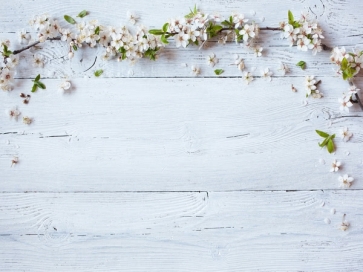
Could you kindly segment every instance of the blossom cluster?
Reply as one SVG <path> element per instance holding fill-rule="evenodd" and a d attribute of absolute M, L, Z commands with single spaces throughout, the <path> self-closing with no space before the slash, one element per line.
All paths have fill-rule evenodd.
<path fill-rule="evenodd" d="M 5 41 L 0 41 L 1 50 L 1 54 L 3 57 L 1 61 L 0 59 L 0 88 L 5 91 L 9 91 L 13 90 L 14 86 L 14 79 L 16 66 L 19 64 L 19 57 L 11 53 L 13 52 L 9 50 L 10 45 L 10 41 L 8 40 L 3 40 Z"/>
<path fill-rule="evenodd" d="M 218 14 L 206 14 L 198 10 L 195 8 L 188 14 L 183 17 L 173 18 L 168 21 L 161 29 L 154 29 L 150 31 L 150 33 L 161 36 L 161 40 L 166 44 L 168 44 L 167 38 L 172 37 L 174 38 L 176 47 L 182 47 L 186 48 L 188 45 L 193 44 L 202 47 L 207 40 L 220 35 L 218 42 L 224 44 L 229 40 L 233 40 L 237 43 L 242 41 L 247 47 L 252 47 L 252 41 L 259 35 L 259 26 L 254 22 L 248 23 L 250 20 L 245 18 L 244 14 L 238 13 L 232 13 L 227 19 Z M 256 52 L 256 56 L 261 56 L 262 48 L 253 48 Z M 224 33 L 221 31 L 227 31 Z"/>
<path fill-rule="evenodd" d="M 330 58 L 331 61 L 339 66 L 338 73 L 341 74 L 344 80 L 349 79 L 350 79 L 359 73 L 360 69 L 363 68 L 363 51 L 357 52 L 350 52 L 348 53 L 344 47 L 340 48 L 339 47 L 335 47 L 332 51 Z"/>
<path fill-rule="evenodd" d="M 316 81 L 315 76 L 306 76 L 305 79 L 306 97 L 311 96 L 314 98 L 322 98 L 323 96 L 323 95 L 317 88 L 318 83 L 319 85 L 319 81 Z"/>
<path fill-rule="evenodd" d="M 92 20 L 88 22 L 83 21 L 78 23 L 72 18 L 68 16 L 67 21 L 77 27 L 67 28 L 61 27 L 57 21 L 44 14 L 45 15 L 35 16 L 30 22 L 38 32 L 38 38 L 40 42 L 44 42 L 48 39 L 59 39 L 69 44 L 69 58 L 74 57 L 74 51 L 86 44 L 91 47 L 99 45 L 107 48 L 102 57 L 105 61 L 115 57 L 120 61 L 127 59 L 134 63 L 138 59 L 145 57 L 156 60 L 158 51 L 164 46 L 159 37 L 149 33 L 147 29 L 143 26 L 137 26 L 136 33 L 132 34 L 126 26 L 118 27 L 101 25 L 97 20 Z M 136 22 L 136 16 L 130 16 L 134 23 Z"/>
<path fill-rule="evenodd" d="M 295 20 L 293 15 L 290 10 L 288 13 L 288 22 L 281 22 L 280 27 L 283 31 L 281 35 L 284 38 L 288 39 L 290 42 L 290 46 L 296 45 L 298 50 L 305 51 L 312 50 L 313 55 L 315 55 L 323 49 L 321 41 L 324 37 L 322 34 L 322 29 L 318 26 L 317 22 L 309 18 L 309 13 L 302 13 L 302 14 L 299 20 Z"/>

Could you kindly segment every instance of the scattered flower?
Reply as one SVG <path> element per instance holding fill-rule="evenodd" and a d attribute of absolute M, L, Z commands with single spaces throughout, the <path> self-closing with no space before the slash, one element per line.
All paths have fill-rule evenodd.
<path fill-rule="evenodd" d="M 325 218 L 324 221 L 326 224 L 330 224 L 331 222 L 332 221 L 328 218 Z"/>
<path fill-rule="evenodd" d="M 349 188 L 354 180 L 354 178 L 353 177 L 349 177 L 348 174 L 346 174 L 342 176 L 339 176 L 338 180 L 341 182 L 341 187 L 345 188 Z"/>
<path fill-rule="evenodd" d="M 342 136 L 343 141 L 347 142 L 353 135 L 351 132 L 349 132 L 347 127 L 344 127 L 340 132 L 341 138 Z"/>
<path fill-rule="evenodd" d="M 282 73 L 284 75 L 288 73 L 289 73 L 290 70 L 288 66 L 285 64 L 281 62 L 280 66 L 278 70 L 280 70 Z"/>
<path fill-rule="evenodd" d="M 254 49 L 254 53 L 256 57 L 261 57 L 262 55 L 263 48 L 259 46 L 256 46 Z"/>
<path fill-rule="evenodd" d="M 24 117 L 23 118 L 23 123 L 29 125 L 31 124 L 33 120 L 31 120 L 33 119 L 27 116 L 26 116 Z"/>
<path fill-rule="evenodd" d="M 234 63 L 240 71 L 243 71 L 245 69 L 245 65 L 243 59 L 236 59 Z"/>
<path fill-rule="evenodd" d="M 135 13 L 131 11 L 127 11 L 127 18 L 130 23 L 134 25 L 136 24 L 138 18 Z"/>
<path fill-rule="evenodd" d="M 212 67 L 216 66 L 214 65 L 218 63 L 218 59 L 217 59 L 215 54 L 213 53 L 207 57 L 207 64 Z"/>
<path fill-rule="evenodd" d="M 349 222 L 345 220 L 345 216 L 346 216 L 344 213 L 342 222 L 339 228 L 341 229 L 339 230 L 345 231 L 349 228 L 350 224 Z"/>
<path fill-rule="evenodd" d="M 335 159 L 332 163 L 332 168 L 331 166 L 330 172 L 336 172 L 338 171 L 340 166 L 341 166 L 341 162 L 340 162 Z"/>
<path fill-rule="evenodd" d="M 71 85 L 70 81 L 66 80 L 65 80 L 60 84 L 59 89 L 59 91 L 64 92 L 69 91 L 71 87 Z"/>
<path fill-rule="evenodd" d="M 266 69 L 261 70 L 262 78 L 263 76 L 266 80 L 270 81 L 273 79 L 271 78 L 272 72 L 269 71 L 269 68 L 264 68 Z"/>
<path fill-rule="evenodd" d="M 11 161 L 11 167 L 19 162 L 19 161 L 18 157 L 14 156 Z"/>
<path fill-rule="evenodd" d="M 297 92 L 297 90 L 292 83 L 291 86 L 292 92 Z"/>
<path fill-rule="evenodd" d="M 332 214 L 332 215 L 336 213 L 336 211 L 333 207 L 331 210 L 330 208 L 330 214 Z"/>
<path fill-rule="evenodd" d="M 8 111 L 7 112 L 7 113 L 11 119 L 13 118 L 17 121 L 18 121 L 18 117 L 22 114 L 21 113 L 17 108 L 14 108 Z"/>
<path fill-rule="evenodd" d="M 306 96 L 306 97 L 311 96 L 314 98 L 319 98 L 323 97 L 323 95 L 317 88 L 317 84 L 321 83 L 319 82 L 321 81 L 316 81 L 315 77 L 313 76 L 306 76 L 305 78 Z"/>
<path fill-rule="evenodd" d="M 201 73 L 201 69 L 198 67 L 194 65 L 191 67 L 191 69 L 192 71 L 195 76 L 197 76 Z"/>
<path fill-rule="evenodd" d="M 252 81 L 253 81 L 253 77 L 251 73 L 246 71 L 247 72 L 243 72 L 242 78 L 245 82 L 247 85 Z"/>

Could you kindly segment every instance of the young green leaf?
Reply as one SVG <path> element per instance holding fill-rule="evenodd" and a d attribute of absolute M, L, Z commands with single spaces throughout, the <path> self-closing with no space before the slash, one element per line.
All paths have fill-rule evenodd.
<path fill-rule="evenodd" d="M 36 82 L 40 80 L 40 74 L 38 74 L 34 80 L 34 82 Z"/>
<path fill-rule="evenodd" d="M 76 22 L 72 17 L 68 15 L 64 15 L 64 18 L 68 23 L 72 24 L 76 24 Z"/>
<path fill-rule="evenodd" d="M 8 48 L 4 43 L 3 45 L 3 56 L 9 57 L 12 53 L 12 51 L 8 50 Z"/>
<path fill-rule="evenodd" d="M 46 87 L 43 83 L 39 81 L 35 81 L 34 84 L 35 85 L 40 88 L 42 89 L 46 89 Z"/>
<path fill-rule="evenodd" d="M 36 91 L 38 87 L 35 83 L 32 88 L 31 92 L 36 92 Z"/>
<path fill-rule="evenodd" d="M 88 15 L 88 12 L 85 10 L 82 11 L 76 16 L 82 18 Z"/>
<path fill-rule="evenodd" d="M 157 29 L 153 29 L 149 30 L 149 33 L 155 35 L 162 35 L 165 33 L 161 30 Z"/>
<path fill-rule="evenodd" d="M 316 133 L 320 136 L 324 138 L 330 137 L 328 136 L 330 135 L 322 131 L 318 130 L 316 130 Z"/>
<path fill-rule="evenodd" d="M 164 34 L 161 36 L 161 40 L 164 44 L 168 44 L 169 43 Z"/>
<path fill-rule="evenodd" d="M 342 70 L 346 70 L 348 67 L 348 62 L 346 58 L 343 58 L 341 62 L 341 68 Z"/>
<path fill-rule="evenodd" d="M 169 25 L 169 23 L 165 23 L 162 28 L 163 32 L 167 32 Z"/>
<path fill-rule="evenodd" d="M 98 25 L 97 28 L 95 30 L 95 34 L 98 35 L 99 35 L 100 29 L 100 28 Z"/>
<path fill-rule="evenodd" d="M 295 65 L 298 66 L 303 70 L 306 68 L 306 62 L 304 61 L 300 61 Z"/>
<path fill-rule="evenodd" d="M 194 11 L 194 14 L 197 14 L 198 10 L 197 11 L 197 7 L 195 3 L 194 9 L 193 13 Z"/>
<path fill-rule="evenodd" d="M 221 75 L 224 71 L 223 69 L 217 69 L 213 71 L 215 72 L 214 73 L 217 75 Z"/>
<path fill-rule="evenodd" d="M 321 143 L 318 143 L 319 146 L 322 147 L 326 146 L 328 142 L 329 138 L 328 138 L 324 139 L 325 140 Z"/>
<path fill-rule="evenodd" d="M 78 50 L 78 47 L 75 45 L 73 45 L 73 50 L 76 51 Z"/>
<path fill-rule="evenodd" d="M 327 149 L 329 153 L 333 153 L 334 151 L 334 144 L 332 140 L 333 139 L 329 139 L 328 143 L 327 144 Z"/>
<path fill-rule="evenodd" d="M 94 74 L 97 78 L 98 77 L 102 75 L 103 74 L 103 70 L 101 69 L 97 70 L 94 72 Z"/>
<path fill-rule="evenodd" d="M 291 11 L 289 9 L 288 14 L 288 18 L 289 24 L 293 24 L 294 22 L 294 17 Z"/>

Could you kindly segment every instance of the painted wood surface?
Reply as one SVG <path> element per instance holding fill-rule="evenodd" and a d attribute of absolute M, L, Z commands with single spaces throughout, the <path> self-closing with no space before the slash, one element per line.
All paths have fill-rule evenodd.
<path fill-rule="evenodd" d="M 362 266 L 362 245 L 363 217 L 361 211 L 363 203 L 362 191 L 336 191 L 276 192 L 265 191 L 261 192 L 238 192 L 220 193 L 216 192 L 182 193 L 30 193 L 4 194 L 1 204 L 0 225 L 1 236 L 0 261 L 3 265 L 3 271 L 106 271 L 294 271 L 359 271 Z M 347 232 L 338 231 L 344 212 L 351 224 L 351 230 Z M 335 209 L 336 213 L 331 215 L 331 209 Z M 330 220 L 330 225 L 323 221 Z"/>
<path fill-rule="evenodd" d="M 156 62 L 143 60 L 131 67 L 128 63 L 106 62 L 101 60 L 102 49 L 86 48 L 78 51 L 74 59 L 67 60 L 67 46 L 59 42 L 46 42 L 38 52 L 48 58 L 44 69 L 34 69 L 30 62 L 33 52 L 23 53 L 17 74 L 16 89 L 10 93 L 0 93 L 1 112 L 16 106 L 22 113 L 35 119 L 29 127 L 0 113 L 0 271 L 363 271 L 363 219 L 361 210 L 363 181 L 363 112 L 355 105 L 349 113 L 340 114 L 337 100 L 349 85 L 334 74 L 335 66 L 329 62 L 330 51 L 314 56 L 289 47 L 277 32 L 262 32 L 258 42 L 265 48 L 263 58 L 257 58 L 245 48 L 232 43 L 223 46 L 211 41 L 203 51 L 196 48 L 176 49 L 172 44 L 164 50 Z M 261 25 L 274 27 L 286 17 L 288 8 L 297 13 L 307 8 L 315 14 L 324 29 L 326 45 L 363 49 L 362 12 L 363 1 L 219 1 L 215 0 L 191 1 L 51 1 L 39 0 L 27 2 L 17 0 L 4 3 L 0 13 L 0 39 L 9 38 L 18 49 L 16 32 L 25 27 L 34 14 L 47 13 L 60 19 L 66 14 L 75 15 L 83 9 L 91 11 L 85 19 L 97 19 L 105 25 L 124 25 L 127 10 L 134 10 L 140 17 L 140 22 L 152 28 L 161 26 L 170 17 L 182 15 L 195 4 L 208 13 L 217 12 L 227 15 L 232 11 L 240 11 Z M 337 137 L 335 155 L 318 148 L 319 137 L 314 133 L 315 128 L 337 134 L 345 125 L 355 134 L 347 144 Z M 322 80 L 321 89 L 325 97 L 319 100 L 305 99 L 304 76 L 313 74 Z M 40 72 L 48 89 L 33 94 L 29 105 L 22 105 L 19 93 L 30 91 L 31 81 Z M 248 70 L 254 68 L 255 80 L 247 87 L 241 79 L 241 73 L 233 64 L 235 53 L 244 59 Z M 226 71 L 219 79 L 206 64 L 206 56 L 213 51 L 219 59 L 217 67 Z M 356 179 L 349 190 L 339 189 L 338 176 L 347 172 Z M 68 95 L 56 91 L 63 78 L 70 78 L 74 87 Z M 260 69 L 268 66 L 274 73 L 272 83 L 260 79 Z M 338 174 L 329 173 L 330 163 L 336 158 L 344 163 Z M 351 226 L 346 232 L 338 230 L 344 213 Z M 197 79 L 191 74 L 190 65 L 199 65 L 203 71 Z M 292 71 L 284 77 L 278 69 L 282 60 Z M 307 61 L 307 69 L 303 71 L 294 65 L 301 60 Z M 101 68 L 105 71 L 101 78 L 94 78 L 93 71 Z M 19 156 L 19 164 L 10 168 L 12 156 Z M 360 74 L 356 82 L 362 90 L 363 82 Z M 299 90 L 296 94 L 291 91 L 291 83 Z"/>

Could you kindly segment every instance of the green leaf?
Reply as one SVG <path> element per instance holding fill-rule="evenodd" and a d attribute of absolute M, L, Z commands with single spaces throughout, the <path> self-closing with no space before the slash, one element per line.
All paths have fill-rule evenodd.
<path fill-rule="evenodd" d="M 321 147 L 324 147 L 327 143 L 329 139 L 330 138 L 328 138 L 324 139 L 324 140 L 321 144 L 319 143 L 317 144 Z"/>
<path fill-rule="evenodd" d="M 8 50 L 8 48 L 4 43 L 3 45 L 3 56 L 9 57 L 12 53 L 12 51 Z"/>
<path fill-rule="evenodd" d="M 294 17 L 291 11 L 289 9 L 288 14 L 288 20 L 289 24 L 293 24 L 294 22 Z"/>
<path fill-rule="evenodd" d="M 230 27 L 231 25 L 232 24 L 228 21 L 226 20 L 220 23 L 222 24 L 222 25 Z"/>
<path fill-rule="evenodd" d="M 73 50 L 76 51 L 78 50 L 78 47 L 75 45 L 73 45 Z"/>
<path fill-rule="evenodd" d="M 345 81 L 348 77 L 348 76 L 345 70 L 343 71 L 342 72 L 342 76 Z"/>
<path fill-rule="evenodd" d="M 327 144 L 327 148 L 329 153 L 333 153 L 334 151 L 334 144 L 332 140 L 333 139 L 329 139 L 328 143 Z"/>
<path fill-rule="evenodd" d="M 35 81 L 34 84 L 35 85 L 40 88 L 42 89 L 46 89 L 46 87 L 43 83 L 39 81 Z"/>
<path fill-rule="evenodd" d="M 301 24 L 298 22 L 296 21 L 292 23 L 293 28 L 297 28 L 301 27 Z"/>
<path fill-rule="evenodd" d="M 94 72 L 94 74 L 97 78 L 98 77 L 102 75 L 103 74 L 103 70 L 101 69 L 97 70 Z"/>
<path fill-rule="evenodd" d="M 222 69 L 215 69 L 214 72 L 216 75 L 220 75 L 225 71 Z"/>
<path fill-rule="evenodd" d="M 100 28 L 98 25 L 97 28 L 95 30 L 95 34 L 98 35 L 99 35 L 100 29 Z"/>
<path fill-rule="evenodd" d="M 304 61 L 300 61 L 295 65 L 298 66 L 303 70 L 306 68 L 306 62 Z"/>
<path fill-rule="evenodd" d="M 169 25 L 169 23 L 165 23 L 162 28 L 163 32 L 167 32 Z"/>
<path fill-rule="evenodd" d="M 76 16 L 82 18 L 88 15 L 88 12 L 85 10 L 82 11 Z"/>
<path fill-rule="evenodd" d="M 164 44 L 168 44 L 169 43 L 164 34 L 161 36 L 161 40 Z"/>
<path fill-rule="evenodd" d="M 32 88 L 31 92 L 36 92 L 36 91 L 38 87 L 35 83 Z"/>
<path fill-rule="evenodd" d="M 64 15 L 64 18 L 68 23 L 72 24 L 76 24 L 76 22 L 72 17 L 68 15 Z"/>
<path fill-rule="evenodd" d="M 341 70 L 346 70 L 348 67 L 348 62 L 346 58 L 342 58 L 344 59 L 341 61 Z"/>
<path fill-rule="evenodd" d="M 195 3 L 194 9 L 193 13 L 194 11 L 194 14 L 197 14 L 198 10 L 197 11 L 197 7 Z"/>
<path fill-rule="evenodd" d="M 34 80 L 34 82 L 36 82 L 40 80 L 40 74 L 38 74 Z"/>
<path fill-rule="evenodd" d="M 158 29 L 153 29 L 149 30 L 149 33 L 155 35 L 163 35 L 164 33 L 162 30 Z"/>
<path fill-rule="evenodd" d="M 329 134 L 319 130 L 316 130 L 316 133 L 320 136 L 324 138 L 326 138 L 330 136 Z"/>

